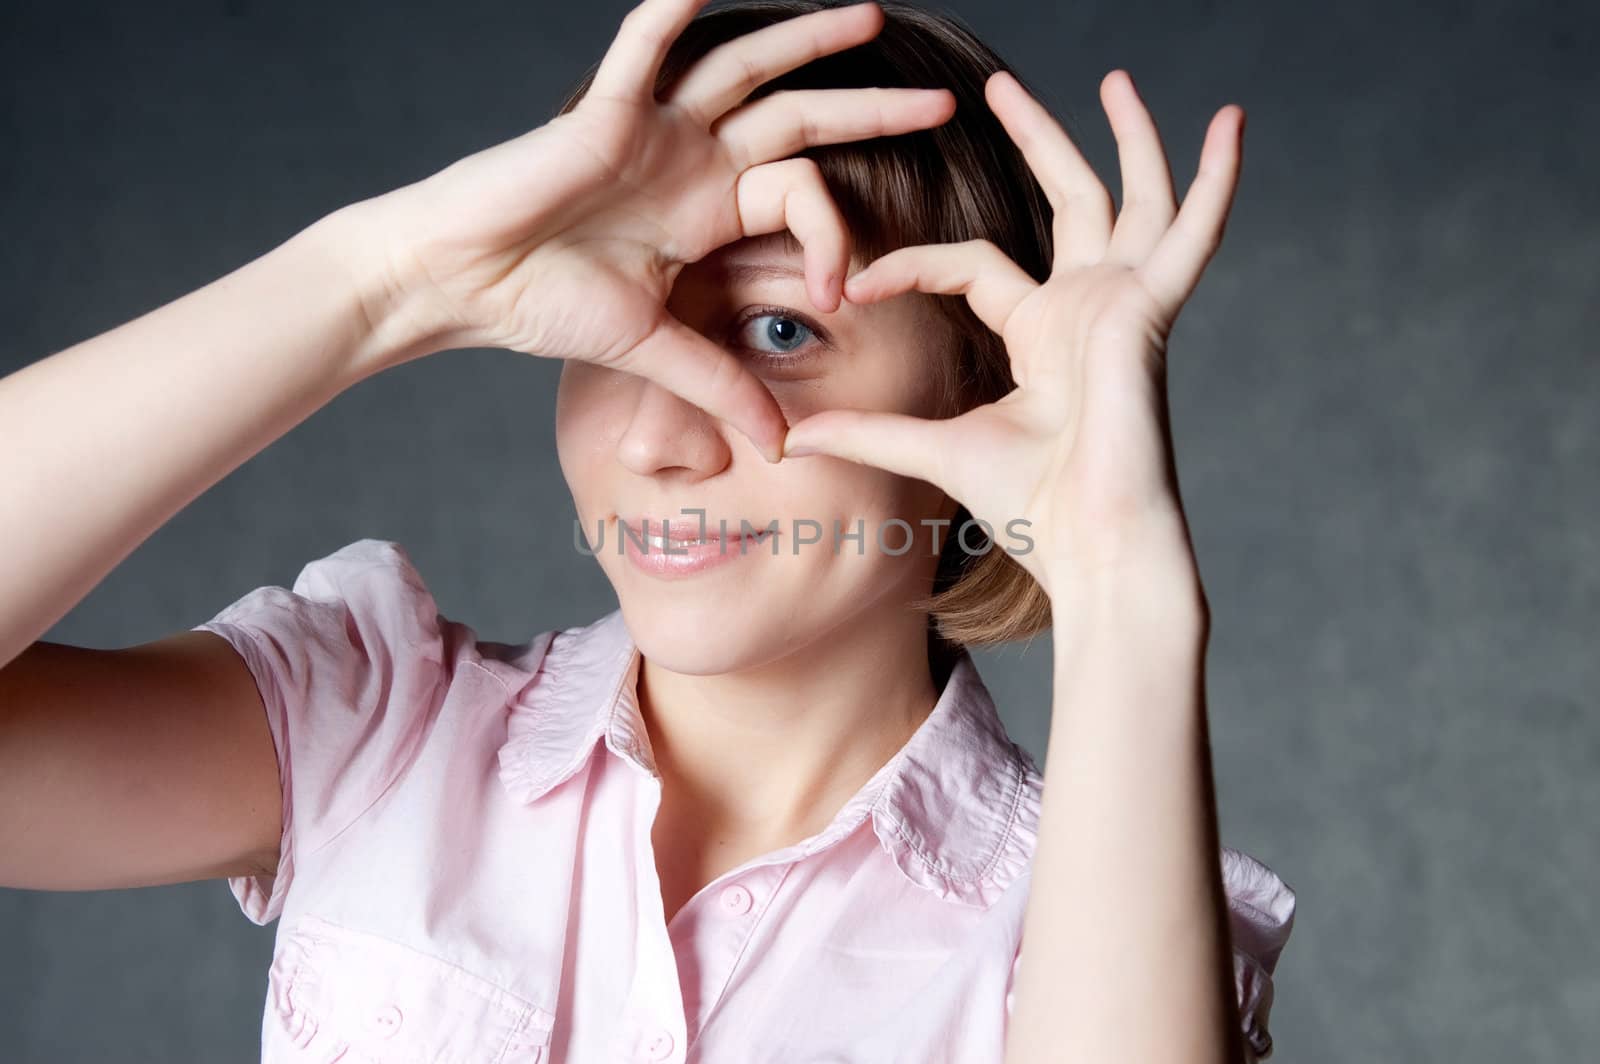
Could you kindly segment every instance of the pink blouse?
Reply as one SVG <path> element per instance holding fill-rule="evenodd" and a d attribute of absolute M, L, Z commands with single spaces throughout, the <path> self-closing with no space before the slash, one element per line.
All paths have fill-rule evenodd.
<path fill-rule="evenodd" d="M 928 719 L 818 834 L 722 873 L 666 922 L 650 835 L 662 790 L 635 695 L 640 656 L 617 610 L 586 626 L 541 634 L 518 646 L 479 640 L 471 628 L 443 617 L 403 547 L 365 538 L 305 566 L 291 589 L 258 587 L 200 626 L 229 640 L 257 679 L 279 760 L 284 823 L 278 874 L 228 880 L 245 916 L 259 925 L 280 917 L 266 983 L 262 1061 L 441 1061 L 507 1064 L 651 1062 L 998 1064 L 1003 1056 L 1040 805 L 1042 777 L 1028 753 L 1010 741 L 969 655 L 962 654 Z M 1256 1055 L 1270 1052 L 1271 974 L 1292 925 L 1295 895 L 1274 873 L 1242 853 L 1222 850 L 1242 1023 Z"/>

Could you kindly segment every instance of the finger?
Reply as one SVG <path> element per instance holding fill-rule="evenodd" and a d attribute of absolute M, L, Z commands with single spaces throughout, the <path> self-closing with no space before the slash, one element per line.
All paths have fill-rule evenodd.
<path fill-rule="evenodd" d="M 850 239 L 845 221 L 828 190 L 818 164 L 810 158 L 792 158 L 760 165 L 741 172 L 735 189 L 743 236 L 755 236 L 789 229 L 802 244 L 808 293 L 815 307 L 827 314 L 837 310 L 842 298 L 843 280 L 850 262 Z"/>
<path fill-rule="evenodd" d="M 794 154 L 807 146 L 850 141 L 896 134 L 939 125 L 955 113 L 955 95 L 946 89 L 874 88 L 784 90 L 737 108 L 718 121 L 712 129 L 741 169 Z"/>
<path fill-rule="evenodd" d="M 761 381 L 733 356 L 664 310 L 657 326 L 644 340 L 609 365 L 651 380 L 743 432 L 770 462 L 780 461 L 787 423 L 774 397 Z"/>
<path fill-rule="evenodd" d="M 985 86 L 986 99 L 1042 187 L 1054 211 L 1053 226 L 1056 267 L 1088 265 L 1102 260 L 1113 224 L 1113 204 L 1109 193 L 1056 119 L 1007 71 L 992 74 Z"/>
<path fill-rule="evenodd" d="M 929 420 L 903 414 L 861 410 L 835 409 L 812 415 L 790 429 L 784 448 L 785 459 L 824 454 L 929 482 L 954 497 L 964 497 L 947 483 L 944 457 L 950 450 L 948 439 L 950 421 Z"/>
<path fill-rule="evenodd" d="M 879 5 L 870 2 L 812 12 L 771 25 L 715 47 L 685 73 L 666 99 L 706 125 L 741 102 L 761 84 L 817 58 L 868 41 L 881 30 L 885 18 Z"/>
<path fill-rule="evenodd" d="M 920 245 L 898 249 L 879 258 L 847 280 L 844 293 L 854 303 L 874 302 L 913 290 L 929 293 L 965 296 L 974 313 L 994 332 L 1002 335 L 1007 321 L 1017 305 L 1040 285 L 991 241 L 979 239 L 960 243 Z"/>
<path fill-rule="evenodd" d="M 1156 125 L 1128 73 L 1119 69 L 1108 74 L 1101 84 L 1101 95 L 1117 142 L 1122 178 L 1122 204 L 1104 260 L 1134 267 L 1148 256 L 1172 222 L 1177 212 L 1172 178 Z"/>
<path fill-rule="evenodd" d="M 1174 319 L 1193 291 L 1202 272 L 1220 244 L 1238 180 L 1245 112 L 1235 104 L 1223 108 L 1212 120 L 1202 150 L 1197 175 L 1189 189 L 1175 220 L 1146 260 L 1134 272 Z"/>
<path fill-rule="evenodd" d="M 590 84 L 588 95 L 641 100 L 652 100 L 660 68 L 671 45 L 707 0 L 644 0 L 625 15 L 613 41 L 607 50 Z"/>

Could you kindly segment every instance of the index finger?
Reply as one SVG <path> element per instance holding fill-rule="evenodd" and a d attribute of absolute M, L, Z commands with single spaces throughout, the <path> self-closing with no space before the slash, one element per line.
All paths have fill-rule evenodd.
<path fill-rule="evenodd" d="M 729 353 L 664 309 L 655 328 L 644 340 L 607 365 L 651 380 L 717 418 L 724 420 L 744 433 L 770 463 L 780 461 L 788 424 L 774 396 L 752 371 Z"/>

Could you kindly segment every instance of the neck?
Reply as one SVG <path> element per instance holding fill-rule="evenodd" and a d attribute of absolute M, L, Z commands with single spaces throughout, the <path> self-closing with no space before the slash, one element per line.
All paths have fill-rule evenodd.
<path fill-rule="evenodd" d="M 820 831 L 859 788 L 900 749 L 930 713 L 939 693 L 930 660 L 925 618 L 898 606 L 890 617 L 869 613 L 786 655 L 750 669 L 709 676 L 677 675 L 644 658 L 639 671 L 639 703 L 665 793 L 708 830 L 794 842 Z"/>

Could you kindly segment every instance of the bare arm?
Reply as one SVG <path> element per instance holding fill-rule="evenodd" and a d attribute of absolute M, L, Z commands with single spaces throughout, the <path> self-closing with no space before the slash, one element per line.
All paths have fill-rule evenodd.
<path fill-rule="evenodd" d="M 107 651 L 38 641 L 0 671 L 0 885 L 45 890 L 114 889 L 276 871 L 282 824 L 277 762 L 264 710 L 251 673 L 227 641 L 210 632 L 190 631 L 138 646 Z"/>
<path fill-rule="evenodd" d="M 0 379 L 0 419 L 8 443 L 0 451 L 0 681 L 0 885 L 41 889 L 107 889 L 274 870 L 281 827 L 277 761 L 254 678 L 232 647 L 213 633 L 185 631 L 139 646 L 104 651 L 35 640 L 156 529 L 206 489 L 373 369 L 407 353 L 388 322 L 373 322 L 342 253 L 359 242 L 357 206 L 326 217 L 260 257 L 193 293 Z"/>
<path fill-rule="evenodd" d="M 354 278 L 341 259 L 354 211 L 348 208 L 320 220 L 267 253 L 192 293 L 0 379 L 0 544 L 0 665 L 9 662 L 60 619 L 143 541 L 196 497 L 355 382 L 377 359 L 380 345 L 402 346 L 388 330 L 369 323 Z"/>
<path fill-rule="evenodd" d="M 1185 574 L 1175 553 L 1150 557 L 1149 571 L 1171 580 L 1080 582 L 1073 613 L 1056 608 L 1053 705 L 1040 824 L 1007 1061 L 1112 1060 L 1234 1062 L 1244 1059 L 1232 978 L 1204 698 L 1206 611 L 1197 580 Z M 1096 1017 L 1096 1023 L 1063 1022 L 1063 1002 L 1071 1014 Z"/>

